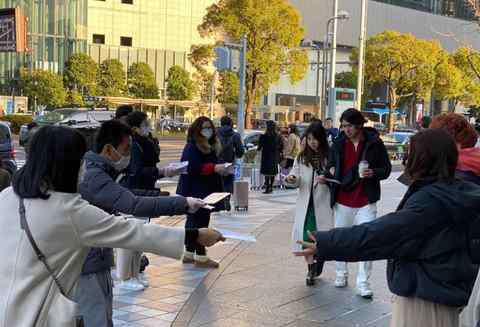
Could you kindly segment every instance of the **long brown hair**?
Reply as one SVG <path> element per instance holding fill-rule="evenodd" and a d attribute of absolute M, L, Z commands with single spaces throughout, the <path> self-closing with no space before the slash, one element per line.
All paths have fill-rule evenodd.
<path fill-rule="evenodd" d="M 319 143 L 318 151 L 321 158 L 321 162 L 324 162 L 328 158 L 329 147 L 326 132 L 321 121 L 313 121 L 308 127 L 304 134 L 305 139 L 307 139 L 308 135 L 312 135 Z M 305 140 L 305 145 L 304 149 L 299 153 L 299 159 L 304 165 L 308 166 L 312 166 L 312 158 L 315 153 L 308 144 L 307 140 Z"/>
<path fill-rule="evenodd" d="M 200 151 L 205 154 L 215 151 L 217 155 L 221 152 L 221 144 L 217 137 L 217 133 L 213 123 L 208 117 L 202 116 L 194 121 L 188 130 L 187 140 L 195 144 Z M 201 131 L 205 122 L 208 122 L 211 126 L 213 133 L 211 138 L 207 140 L 202 134 L 201 136 Z"/>
<path fill-rule="evenodd" d="M 448 132 L 443 129 L 428 129 L 419 132 L 410 139 L 410 150 L 405 172 L 413 181 L 417 180 L 432 179 L 437 180 L 450 181 L 454 179 L 458 158 L 458 150 L 454 138 Z"/>

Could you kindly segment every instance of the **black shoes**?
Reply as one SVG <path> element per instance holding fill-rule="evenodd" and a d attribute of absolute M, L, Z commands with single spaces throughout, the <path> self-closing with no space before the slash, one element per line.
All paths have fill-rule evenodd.
<path fill-rule="evenodd" d="M 323 271 L 324 262 L 322 261 L 314 261 L 314 263 L 312 264 L 308 264 L 308 271 L 306 281 L 306 285 L 309 286 L 314 286 L 316 282 L 316 278 L 320 276 Z"/>

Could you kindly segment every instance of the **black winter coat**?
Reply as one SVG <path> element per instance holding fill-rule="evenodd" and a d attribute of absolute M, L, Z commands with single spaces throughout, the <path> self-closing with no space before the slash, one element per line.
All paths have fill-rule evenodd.
<path fill-rule="evenodd" d="M 280 156 L 283 151 L 283 142 L 279 134 L 270 134 L 264 133 L 266 134 L 261 135 L 259 141 L 258 150 L 262 151 L 261 158 L 261 164 L 260 173 L 264 175 L 270 176 L 274 176 L 278 174 L 278 166 L 281 160 Z"/>
<path fill-rule="evenodd" d="M 380 200 L 381 192 L 380 185 L 380 181 L 386 179 L 390 176 L 392 166 L 385 146 L 383 142 L 380 138 L 376 130 L 369 128 L 364 128 L 364 135 L 365 143 L 363 152 L 364 154 L 363 160 L 366 160 L 369 164 L 369 168 L 374 170 L 374 177 L 363 179 L 364 190 L 368 198 L 370 205 Z M 334 178 L 342 182 L 343 185 L 348 184 L 349 181 L 359 179 L 358 170 L 358 165 L 354 166 L 348 176 L 342 176 L 344 145 L 347 139 L 343 131 L 333 142 L 330 152 L 327 170 L 334 166 L 335 170 Z M 335 205 L 341 186 L 337 184 L 331 184 L 332 192 L 331 201 L 332 208 Z"/>
<path fill-rule="evenodd" d="M 386 215 L 372 222 L 346 228 L 337 228 L 330 231 L 316 233 L 318 256 L 322 260 L 359 261 L 388 259 L 387 276 L 389 287 L 394 294 L 404 297 L 415 297 L 432 302 L 455 307 L 465 306 L 471 293 L 479 267 L 472 263 L 467 244 L 469 227 L 480 218 L 480 187 L 472 183 L 457 180 L 451 183 L 441 182 L 412 184 L 400 204 L 397 212 Z"/>
<path fill-rule="evenodd" d="M 159 161 L 159 158 L 156 146 L 153 140 L 149 138 L 137 135 L 134 135 L 132 142 L 131 155 L 131 160 L 127 172 L 125 180 L 122 185 L 130 189 L 135 189 L 154 190 L 156 181 L 163 176 L 161 176 L 156 165 Z"/>

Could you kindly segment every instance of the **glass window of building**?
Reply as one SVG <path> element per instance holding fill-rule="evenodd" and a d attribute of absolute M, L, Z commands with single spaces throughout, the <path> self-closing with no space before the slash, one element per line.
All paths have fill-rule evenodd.
<path fill-rule="evenodd" d="M 132 37 L 128 37 L 122 36 L 120 38 L 120 45 L 123 46 L 131 47 L 132 45 Z"/>
<path fill-rule="evenodd" d="M 126 4 L 133 4 L 133 0 L 122 0 L 121 3 Z"/>
<path fill-rule="evenodd" d="M 92 43 L 97 44 L 105 44 L 105 35 L 101 34 L 93 34 L 92 37 Z"/>
<path fill-rule="evenodd" d="M 423 11 L 429 12 L 435 14 L 459 18 L 467 20 L 471 20 L 478 16 L 480 5 L 480 0 L 376 0 L 376 1 Z"/>

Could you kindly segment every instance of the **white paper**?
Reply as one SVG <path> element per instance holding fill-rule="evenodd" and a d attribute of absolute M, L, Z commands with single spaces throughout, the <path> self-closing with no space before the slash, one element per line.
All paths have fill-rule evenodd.
<path fill-rule="evenodd" d="M 206 205 L 202 207 L 205 209 L 210 210 L 216 209 L 215 208 L 215 207 L 210 205 Z"/>
<path fill-rule="evenodd" d="M 256 242 L 256 240 L 255 236 L 247 234 L 244 234 L 228 230 L 220 229 L 215 229 L 222 234 L 224 238 L 250 242 Z"/>
<path fill-rule="evenodd" d="M 168 166 L 168 168 L 178 171 L 186 170 L 186 169 L 188 166 L 189 162 L 187 161 L 181 161 L 183 162 L 178 162 L 170 163 Z"/>
<path fill-rule="evenodd" d="M 218 193 L 212 193 L 203 199 L 203 200 L 206 204 L 213 205 L 219 202 L 224 199 L 230 195 L 230 193 L 220 192 L 216 192 Z"/>

